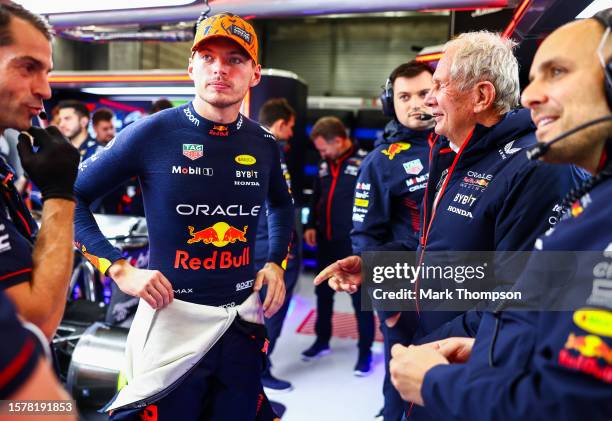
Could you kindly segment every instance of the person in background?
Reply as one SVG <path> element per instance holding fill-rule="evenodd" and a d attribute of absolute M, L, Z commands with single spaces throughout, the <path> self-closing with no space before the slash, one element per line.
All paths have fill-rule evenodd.
<path fill-rule="evenodd" d="M 174 107 L 172 103 L 168 99 L 164 98 L 160 98 L 153 103 L 149 112 L 149 114 L 154 114 L 165 109 L 172 108 Z"/>
<path fill-rule="evenodd" d="M 113 122 L 115 115 L 109 108 L 100 108 L 95 111 L 92 116 L 92 123 L 93 129 L 96 135 L 97 144 L 103 147 L 107 145 L 115 136 L 116 132 Z"/>
<path fill-rule="evenodd" d="M 99 213 L 125 215 L 144 216 L 144 207 L 142 195 L 142 190 L 140 184 L 136 178 L 132 178 L 121 186 L 109 193 L 98 203 L 94 207 L 94 211 Z M 93 113 L 92 118 L 92 124 L 98 144 L 98 150 L 107 146 L 110 141 L 116 136 L 116 130 L 113 122 L 115 118 L 115 114 L 109 108 L 100 108 Z"/>
<path fill-rule="evenodd" d="M 58 105 L 55 105 L 51 110 L 49 114 L 48 126 L 49 125 L 59 127 L 59 109 Z"/>
<path fill-rule="evenodd" d="M 320 270 L 336 260 L 352 255 L 352 247 L 349 235 L 352 228 L 351 218 L 353 207 L 353 198 L 359 170 L 365 153 L 354 146 L 343 123 L 337 117 L 323 117 L 316 122 L 311 132 L 311 139 L 322 159 L 320 163 L 304 238 L 307 244 L 312 247 L 317 246 L 317 262 Z M 315 328 L 316 340 L 302 355 L 304 360 L 310 360 L 328 354 L 330 350 L 329 343 L 331 338 L 334 290 L 325 284 L 315 287 L 317 299 L 317 316 Z M 374 337 L 374 317 L 372 311 L 361 311 L 361 293 L 351 295 L 359 332 L 358 357 L 353 373 L 358 376 L 368 375 L 371 370 L 371 348 Z"/>
<path fill-rule="evenodd" d="M 268 360 L 268 366 L 262 376 L 262 382 L 265 388 L 271 391 L 284 392 L 292 390 L 292 386 L 290 382 L 276 378 L 271 373 L 271 367 L 270 356 L 280 335 L 296 283 L 300 272 L 301 262 L 297 240 L 297 234 L 294 229 L 292 236 L 292 241 L 287 258 L 284 278 L 286 291 L 285 300 L 278 312 L 269 318 L 265 318 L 265 322 L 269 343 L 267 356 Z M 259 123 L 270 131 L 277 140 L 281 157 L 281 165 L 285 179 L 290 188 L 290 177 L 285 160 L 282 144 L 288 142 L 293 135 L 296 113 L 285 98 L 272 98 L 264 103 L 259 112 Z M 255 264 L 256 270 L 260 270 L 265 265 L 268 252 L 268 228 L 266 212 L 261 213 L 256 239 L 255 256 Z M 260 297 L 264 299 L 266 291 L 265 286 L 260 292 Z"/>
<path fill-rule="evenodd" d="M 385 128 L 382 138 L 376 141 L 374 150 L 366 156 L 361 166 L 354 196 L 351 238 L 354 255 L 360 255 L 363 251 L 413 251 L 417 250 L 420 225 L 420 208 L 428 178 L 430 145 L 435 141 L 434 120 L 428 116 L 431 110 L 423 103 L 432 86 L 433 70 L 425 63 L 412 61 L 400 65 L 392 71 L 381 96 L 384 114 L 393 118 Z M 391 383 L 388 367 L 391 347 L 396 343 L 408 343 L 411 339 L 417 324 L 413 314 L 381 311 L 377 312 L 381 321 L 380 325 L 384 340 L 385 364 L 385 377 L 383 385 L 384 406 L 379 415 L 384 421 L 400 421 L 403 415 L 403 403 L 400 396 Z"/>
<path fill-rule="evenodd" d="M 62 134 L 69 139 L 73 146 L 78 149 L 82 161 L 86 160 L 97 152 L 98 148 L 98 143 L 89 135 L 88 128 L 90 117 L 89 111 L 85 104 L 79 101 L 72 100 L 61 101 L 58 105 L 58 114 L 59 122 L 57 126 Z"/>

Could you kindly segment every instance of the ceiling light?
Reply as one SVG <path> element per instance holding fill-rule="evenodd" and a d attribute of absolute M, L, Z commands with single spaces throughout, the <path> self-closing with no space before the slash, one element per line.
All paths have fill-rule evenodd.
<path fill-rule="evenodd" d="M 147 87 L 103 87 L 83 88 L 81 92 L 104 96 L 121 96 L 123 95 L 138 96 L 194 96 L 196 92 L 194 87 L 154 87 L 151 86 Z"/>
<path fill-rule="evenodd" d="M 119 10 L 143 8 L 158 7 L 167 7 L 188 5 L 196 2 L 196 0 L 132 0 L 128 2 L 124 0 L 107 0 L 103 1 L 95 0 L 82 0 L 78 1 L 70 0 L 57 0 L 50 2 L 42 2 L 39 0 L 13 0 L 33 12 L 44 15 L 62 13 L 77 13 L 98 11 L 105 10 Z"/>

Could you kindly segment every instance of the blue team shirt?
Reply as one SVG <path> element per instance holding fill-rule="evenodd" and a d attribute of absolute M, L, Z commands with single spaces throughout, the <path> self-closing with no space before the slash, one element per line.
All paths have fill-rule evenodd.
<path fill-rule="evenodd" d="M 608 179 L 573 204 L 567 217 L 535 242 L 535 250 L 515 288 L 524 292 L 536 287 L 532 293 L 540 295 L 542 300 L 556 302 L 570 296 L 572 304 L 585 303 L 582 307 L 576 306 L 574 311 L 518 311 L 511 308 L 495 313 L 485 313 L 479 328 L 470 358 L 466 364 L 456 364 L 435 367 L 425 376 L 422 392 L 429 415 L 436 419 L 469 420 L 513 419 L 582 419 L 597 420 L 610 419 L 612 415 L 612 300 L 610 293 L 612 282 L 612 233 L 610 222 L 612 180 Z M 559 277 L 559 267 L 568 262 L 560 262 L 556 259 L 543 261 L 539 250 L 546 252 L 559 251 L 586 251 L 586 253 L 573 253 L 577 260 L 571 264 L 573 270 L 565 271 L 564 277 Z"/>
<path fill-rule="evenodd" d="M 357 148 L 353 145 L 335 161 L 323 160 L 319 163 L 318 177 L 315 181 L 308 220 L 306 227 L 316 229 L 321 241 L 350 241 L 349 234 L 352 228 L 351 218 L 353 206 L 353 198 L 359 170 L 366 152 Z"/>
<path fill-rule="evenodd" d="M 88 135 L 88 136 L 78 149 L 79 153 L 81 157 L 81 162 L 89 158 L 95 154 L 101 146 L 95 139 Z"/>
<path fill-rule="evenodd" d="M 157 113 L 127 127 L 105 148 L 81 164 L 75 188 L 78 201 L 75 218 L 75 237 L 78 248 L 103 272 L 122 256 L 101 234 L 88 207 L 93 201 L 132 177 L 137 176 L 142 187 L 150 244 L 149 268 L 161 271 L 172 283 L 176 298 L 201 304 L 221 306 L 239 304 L 251 293 L 254 275 L 253 252 L 258 219 L 267 203 L 270 238 L 268 260 L 280 264 L 286 255 L 293 221 L 293 204 L 281 170 L 279 151 L 274 136 L 258 124 L 241 115 L 231 124 L 218 124 L 200 117 L 190 104 Z"/>
<path fill-rule="evenodd" d="M 361 166 L 355 190 L 352 219 L 353 225 L 351 236 L 353 251 L 357 254 L 370 250 L 383 250 L 404 249 L 415 251 L 418 245 L 418 235 L 420 228 L 420 209 L 428 178 L 430 143 L 435 138 L 432 130 L 415 131 L 407 128 L 393 119 L 386 127 L 382 138 L 376 142 L 376 146 L 366 157 Z"/>

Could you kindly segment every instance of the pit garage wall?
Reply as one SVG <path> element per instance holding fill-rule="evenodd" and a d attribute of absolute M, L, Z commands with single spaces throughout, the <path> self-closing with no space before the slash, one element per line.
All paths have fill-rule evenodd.
<path fill-rule="evenodd" d="M 323 18 L 258 20 L 254 22 L 260 41 L 260 59 L 264 67 L 288 70 L 294 72 L 308 83 L 309 95 L 318 96 L 326 95 L 376 97 L 391 70 L 398 65 L 415 57 L 417 53 L 412 49 L 444 43 L 449 37 L 449 16 L 433 14 L 420 15 L 397 18 Z M 169 69 L 186 68 L 191 45 L 187 43 L 115 42 L 107 44 L 94 44 L 58 38 L 55 43 L 54 59 L 56 70 L 122 70 Z"/>

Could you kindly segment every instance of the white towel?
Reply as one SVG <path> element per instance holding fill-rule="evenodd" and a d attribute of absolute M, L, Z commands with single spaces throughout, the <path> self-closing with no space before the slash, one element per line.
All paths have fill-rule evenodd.
<path fill-rule="evenodd" d="M 232 324 L 238 314 L 244 320 L 254 323 L 263 324 L 263 312 L 258 293 L 254 292 L 240 306 L 227 308 L 200 305 L 175 299 L 163 309 L 158 311 L 151 308 L 145 301 L 141 300 L 127 338 L 124 369 L 122 371 L 128 383 L 104 410 L 110 411 L 155 395 L 176 382 L 179 378 L 200 361 Z"/>

